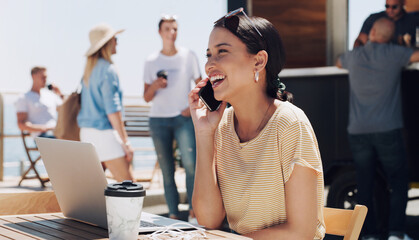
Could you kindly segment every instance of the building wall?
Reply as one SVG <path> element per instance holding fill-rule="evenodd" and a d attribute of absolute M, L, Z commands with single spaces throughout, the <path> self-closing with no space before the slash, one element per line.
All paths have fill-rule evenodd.
<path fill-rule="evenodd" d="M 287 57 L 286 68 L 326 66 L 326 0 L 275 0 L 251 0 L 251 5 L 252 15 L 264 17 L 273 23 L 276 27 L 281 35 L 285 46 Z"/>
<path fill-rule="evenodd" d="M 419 1 L 417 0 L 406 0 L 406 7 L 407 11 L 411 12 L 412 11 L 419 11 Z"/>

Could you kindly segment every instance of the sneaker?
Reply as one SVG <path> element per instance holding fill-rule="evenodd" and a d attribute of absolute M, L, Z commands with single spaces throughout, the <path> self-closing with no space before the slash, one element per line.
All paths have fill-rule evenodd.
<path fill-rule="evenodd" d="M 414 240 L 411 238 L 406 234 L 405 233 L 403 238 L 400 238 L 396 236 L 389 236 L 388 240 Z"/>
<path fill-rule="evenodd" d="M 192 224 L 198 225 L 197 218 L 189 216 L 188 217 L 188 222 Z"/>

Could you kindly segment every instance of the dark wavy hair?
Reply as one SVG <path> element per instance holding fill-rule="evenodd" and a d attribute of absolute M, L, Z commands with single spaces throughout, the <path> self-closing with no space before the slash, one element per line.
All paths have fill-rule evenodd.
<path fill-rule="evenodd" d="M 222 27 L 227 29 L 240 39 L 246 46 L 248 54 L 257 54 L 259 51 L 264 50 L 268 53 L 268 60 L 265 67 L 267 84 L 266 92 L 268 96 L 279 99 L 283 101 L 288 101 L 292 102 L 293 97 L 291 93 L 286 91 L 280 90 L 280 88 L 284 88 L 284 85 L 280 81 L 278 75 L 285 65 L 285 50 L 280 36 L 277 30 L 272 23 L 265 19 L 260 17 L 251 17 L 251 19 L 262 36 L 257 32 L 250 21 L 242 15 L 238 16 L 236 15 L 218 22 L 213 27 Z"/>

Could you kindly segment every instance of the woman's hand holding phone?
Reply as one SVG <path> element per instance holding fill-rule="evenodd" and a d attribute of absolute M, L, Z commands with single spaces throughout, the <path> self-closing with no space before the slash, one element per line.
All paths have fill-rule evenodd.
<path fill-rule="evenodd" d="M 191 114 L 194 123 L 196 135 L 209 134 L 213 134 L 218 126 L 224 111 L 226 107 L 226 103 L 222 102 L 220 106 L 217 110 L 211 112 L 203 102 L 200 98 L 199 93 L 202 88 L 207 85 L 208 78 L 204 78 L 206 79 L 201 80 L 190 93 L 188 97 Z"/>

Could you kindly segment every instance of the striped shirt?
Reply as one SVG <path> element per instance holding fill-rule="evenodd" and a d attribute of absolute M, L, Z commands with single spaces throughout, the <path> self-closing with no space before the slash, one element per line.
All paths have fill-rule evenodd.
<path fill-rule="evenodd" d="M 314 169 L 317 174 L 318 221 L 315 239 L 323 239 L 325 232 L 325 227 L 323 217 L 324 195 L 324 186 L 322 165 L 316 137 L 309 121 L 303 111 L 288 102 L 281 102 L 274 114 L 259 135 L 250 141 L 241 143 L 235 131 L 234 122 L 234 111 L 232 107 L 225 111 L 215 135 L 215 161 L 218 181 L 229 224 L 231 229 L 241 234 L 248 233 L 286 222 L 285 189 L 285 184 L 289 179 L 295 164 Z"/>

